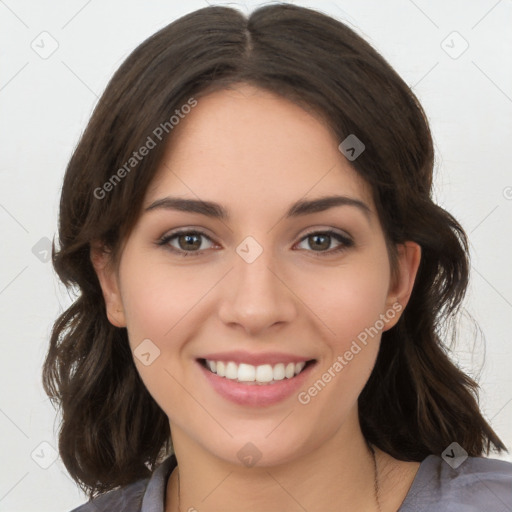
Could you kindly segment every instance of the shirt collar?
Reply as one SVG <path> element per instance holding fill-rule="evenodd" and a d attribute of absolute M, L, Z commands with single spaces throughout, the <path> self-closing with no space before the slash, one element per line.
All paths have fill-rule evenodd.
<path fill-rule="evenodd" d="M 175 454 L 173 454 L 165 459 L 155 470 L 149 480 L 143 498 L 140 512 L 164 512 L 165 506 L 165 496 L 168 479 L 172 471 L 177 465 Z"/>

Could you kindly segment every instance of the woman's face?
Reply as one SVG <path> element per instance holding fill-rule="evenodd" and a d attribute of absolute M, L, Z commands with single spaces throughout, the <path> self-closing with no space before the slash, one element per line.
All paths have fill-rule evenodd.
<path fill-rule="evenodd" d="M 126 326 L 135 364 L 147 388 L 169 419 L 174 443 L 187 443 L 226 461 L 244 465 L 251 456 L 264 466 L 286 461 L 313 450 L 337 436 L 351 436 L 357 429 L 357 398 L 368 379 L 376 359 L 382 331 L 394 326 L 408 298 L 419 258 L 417 251 L 400 252 L 401 278 L 392 284 L 388 254 L 370 190 L 338 149 L 339 142 L 321 122 L 287 100 L 243 84 L 235 89 L 212 93 L 198 100 L 198 105 L 175 126 L 163 163 L 145 198 L 144 209 L 123 250 L 117 273 L 106 276 L 99 270 L 110 320 L 117 326 Z M 204 360 L 216 361 L 215 370 L 229 373 L 224 378 L 204 367 Z M 333 195 L 342 199 L 316 208 L 313 202 Z M 219 205 L 199 208 L 186 201 L 202 201 Z M 291 377 L 300 367 L 298 363 L 310 361 L 297 376 Z"/>

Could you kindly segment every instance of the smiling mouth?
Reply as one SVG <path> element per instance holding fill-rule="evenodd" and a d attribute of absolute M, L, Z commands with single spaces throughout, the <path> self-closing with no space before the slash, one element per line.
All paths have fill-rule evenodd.
<path fill-rule="evenodd" d="M 297 376 L 310 366 L 316 363 L 315 359 L 310 360 L 297 363 L 281 363 L 273 365 L 265 364 L 256 366 L 243 363 L 238 364 L 232 361 L 218 361 L 208 360 L 203 358 L 197 360 L 204 368 L 221 378 L 232 380 L 238 383 L 250 385 L 262 385 L 275 384 L 284 380 L 290 380 Z"/>

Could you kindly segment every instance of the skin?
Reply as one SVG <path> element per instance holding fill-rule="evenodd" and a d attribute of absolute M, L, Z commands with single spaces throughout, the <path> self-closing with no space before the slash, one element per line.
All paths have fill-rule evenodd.
<path fill-rule="evenodd" d="M 375 510 L 373 460 L 360 430 L 356 402 L 374 366 L 380 342 L 380 332 L 306 406 L 298 402 L 296 394 L 275 405 L 259 408 L 236 405 L 219 396 L 206 381 L 195 359 L 214 351 L 244 349 L 251 352 L 282 351 L 318 360 L 303 389 L 307 390 L 349 348 L 353 340 L 398 302 L 404 309 L 409 299 L 421 256 L 419 246 L 411 242 L 398 246 L 398 274 L 393 280 L 385 239 L 368 186 L 338 149 L 340 142 L 321 120 L 283 98 L 243 83 L 231 89 L 215 92 L 199 99 L 197 106 L 174 128 L 162 165 L 147 192 L 143 207 L 167 196 L 216 201 L 227 209 L 231 218 L 226 222 L 199 214 L 159 208 L 143 212 L 124 245 L 118 267 L 109 266 L 108 254 L 96 245 L 90 254 L 103 290 L 109 321 L 119 327 L 126 327 L 132 351 L 146 338 L 159 348 L 161 354 L 148 366 L 133 358 L 143 382 L 168 417 L 180 473 L 181 511 L 276 511 Z M 400 462 L 376 448 L 381 510 L 396 510 L 407 493 L 420 463 Z M 290 204 L 300 199 L 314 199 L 335 193 L 358 199 L 369 207 L 368 215 L 356 207 L 344 205 L 296 218 L 283 218 Z M 168 248 L 197 251 L 177 236 L 165 246 L 156 245 L 160 238 L 176 228 L 194 228 L 205 232 L 198 254 L 182 257 Z M 351 237 L 353 244 L 334 254 L 340 243 L 333 237 L 319 249 L 307 234 L 331 229 Z M 236 253 L 237 246 L 250 234 L 264 250 L 250 265 Z M 254 467 L 244 467 L 236 454 L 247 442 L 255 444 L 262 456 Z M 168 480 L 165 512 L 178 511 L 177 469 Z M 392 328 L 401 316 L 397 314 L 382 329 Z"/>

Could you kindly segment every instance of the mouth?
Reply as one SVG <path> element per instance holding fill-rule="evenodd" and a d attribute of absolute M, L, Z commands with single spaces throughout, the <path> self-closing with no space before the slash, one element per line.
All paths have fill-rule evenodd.
<path fill-rule="evenodd" d="M 240 406 L 267 407 L 283 401 L 297 393 L 304 384 L 318 360 L 292 357 L 251 357 L 237 357 L 230 353 L 231 359 L 221 355 L 195 359 L 200 370 L 209 385 L 220 397 Z M 247 359 L 252 359 L 255 364 L 248 364 Z"/>
<path fill-rule="evenodd" d="M 297 362 L 285 362 L 274 364 L 267 364 L 253 365 L 246 363 L 237 363 L 233 361 L 212 360 L 203 358 L 196 359 L 204 369 L 220 378 L 232 381 L 239 384 L 256 386 L 273 385 L 277 384 L 283 381 L 293 380 L 304 372 L 316 363 L 316 359 Z"/>

